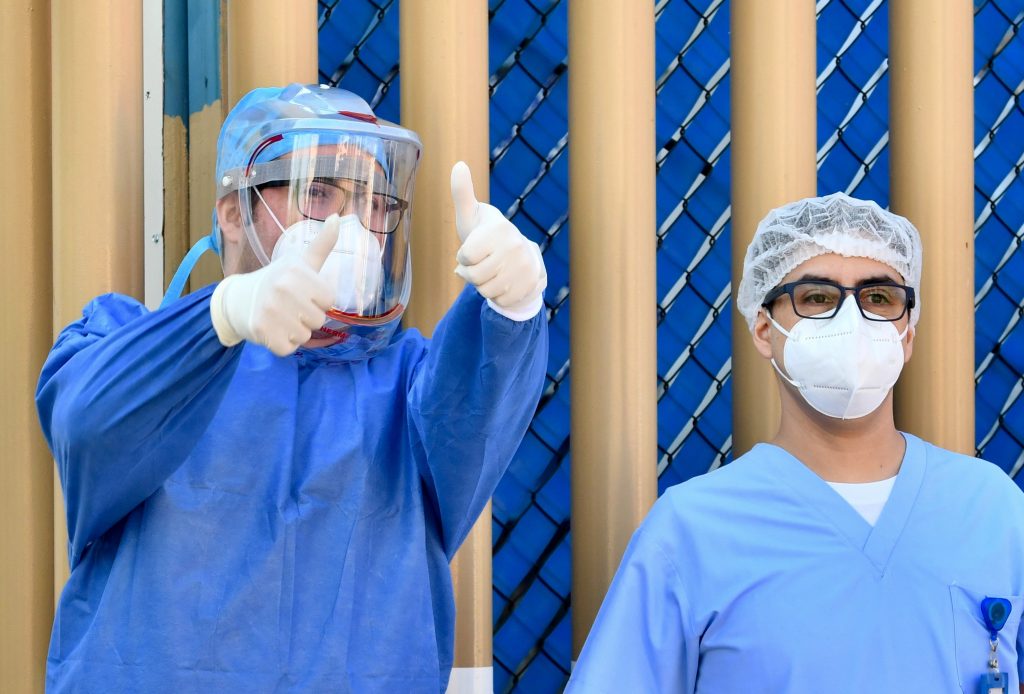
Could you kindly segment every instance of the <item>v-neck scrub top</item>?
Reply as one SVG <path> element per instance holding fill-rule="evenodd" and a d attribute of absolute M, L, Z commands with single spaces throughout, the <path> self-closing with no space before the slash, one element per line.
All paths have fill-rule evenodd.
<path fill-rule="evenodd" d="M 1000 669 L 1009 673 L 1009 692 L 1017 691 L 1023 663 L 1024 635 L 1020 630 L 1024 591 L 1024 494 L 997 466 L 936 447 L 906 433 L 907 449 L 890 496 L 873 528 L 819 476 L 781 448 L 762 443 L 728 466 L 671 488 L 660 498 L 631 541 L 574 670 L 567 692 L 799 693 L 977 692 L 979 678 L 987 669 L 989 639 L 979 604 L 985 596 L 1009 598 L 1013 611 L 997 638 Z"/>

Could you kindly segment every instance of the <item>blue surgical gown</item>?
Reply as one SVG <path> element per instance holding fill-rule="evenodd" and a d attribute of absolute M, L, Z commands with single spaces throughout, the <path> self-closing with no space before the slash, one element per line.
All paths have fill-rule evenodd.
<path fill-rule="evenodd" d="M 59 601 L 47 664 L 48 692 L 226 692 L 443 692 L 452 661 L 454 606 L 448 562 L 486 504 L 527 429 L 543 386 L 548 342 L 544 315 L 519 323 L 493 312 L 471 286 L 466 288 L 427 341 L 414 329 L 399 334 L 384 352 L 364 361 L 334 361 L 329 351 L 307 350 L 283 359 L 256 345 L 221 346 L 209 321 L 210 287 L 153 313 L 125 296 L 105 295 L 87 305 L 82 319 L 63 330 L 45 364 L 36 396 L 41 423 L 57 464 L 66 502 L 71 575 Z"/>
<path fill-rule="evenodd" d="M 657 502 L 632 539 L 579 658 L 566 691 L 570 694 L 625 692 L 727 694 L 975 693 L 988 664 L 989 640 L 979 604 L 985 596 L 1009 598 L 1013 608 L 1009 619 L 998 635 L 998 663 L 1009 675 L 1009 691 L 1017 694 L 1024 647 L 1021 617 L 1024 597 L 1024 494 L 997 466 L 943 450 L 906 434 L 907 449 L 891 494 L 874 528 L 806 466 L 778 447 L 762 443 L 726 467 L 669 489 Z"/>

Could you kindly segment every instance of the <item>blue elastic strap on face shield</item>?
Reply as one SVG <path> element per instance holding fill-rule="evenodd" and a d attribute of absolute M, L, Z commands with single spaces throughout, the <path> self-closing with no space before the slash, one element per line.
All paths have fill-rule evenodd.
<path fill-rule="evenodd" d="M 162 309 L 180 297 L 185 284 L 199 259 L 206 251 L 211 250 L 220 255 L 220 248 L 214 232 L 200 239 L 189 251 L 183 259 L 175 273 L 158 308 Z"/>

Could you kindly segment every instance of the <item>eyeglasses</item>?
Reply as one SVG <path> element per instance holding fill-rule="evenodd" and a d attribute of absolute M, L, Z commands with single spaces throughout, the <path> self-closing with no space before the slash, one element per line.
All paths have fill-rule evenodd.
<path fill-rule="evenodd" d="M 299 212 L 306 218 L 323 221 L 333 214 L 356 214 L 364 226 L 372 232 L 386 234 L 395 232 L 408 205 L 406 201 L 390 195 L 373 191 L 365 183 L 344 179 L 313 179 L 297 183 L 294 189 Z M 259 187 L 289 187 L 292 183 L 288 181 L 271 181 Z"/>
<path fill-rule="evenodd" d="M 915 304 L 914 288 L 896 283 L 875 283 L 854 287 L 847 287 L 825 280 L 802 280 L 781 285 L 770 291 L 761 305 L 767 309 L 783 295 L 788 295 L 795 313 L 799 317 L 813 319 L 829 319 L 835 316 L 848 292 L 852 294 L 862 315 L 868 320 L 884 322 L 901 319 Z"/>

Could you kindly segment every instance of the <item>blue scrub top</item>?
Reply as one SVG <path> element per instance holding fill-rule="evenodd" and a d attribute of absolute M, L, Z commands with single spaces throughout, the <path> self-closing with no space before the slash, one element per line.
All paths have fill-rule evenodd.
<path fill-rule="evenodd" d="M 413 329 L 400 334 L 386 350 L 366 361 L 338 361 L 326 350 L 303 350 L 283 359 L 256 345 L 220 346 L 209 320 L 210 287 L 152 313 L 127 296 L 104 295 L 86 307 L 83 318 L 62 331 L 44 367 L 37 393 L 39 416 L 58 469 L 66 500 L 71 575 L 59 601 L 47 665 L 47 692 L 443 692 L 452 662 L 454 607 L 448 562 L 487 502 L 527 429 L 543 386 L 547 355 L 545 316 L 518 323 L 493 312 L 472 287 L 465 289 L 428 341 Z"/>
<path fill-rule="evenodd" d="M 728 466 L 673 487 L 660 498 L 631 541 L 574 670 L 566 692 L 747 693 L 977 692 L 979 677 L 986 671 L 989 643 L 979 604 L 985 596 L 1009 598 L 1013 613 L 997 637 L 1000 668 L 1009 673 L 1009 691 L 1016 693 L 1024 659 L 1024 634 L 1021 630 L 1024 595 L 1024 494 L 997 466 L 935 447 L 907 434 L 907 449 L 892 492 L 874 528 L 817 475 L 781 448 L 762 443 Z"/>

